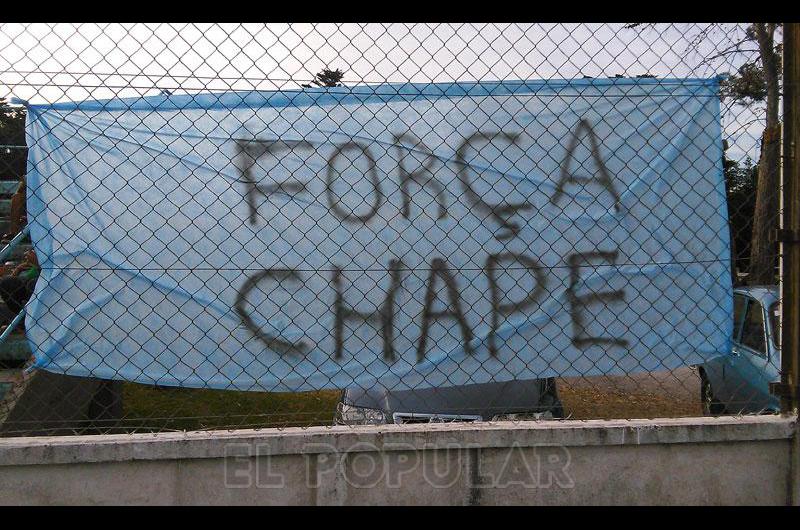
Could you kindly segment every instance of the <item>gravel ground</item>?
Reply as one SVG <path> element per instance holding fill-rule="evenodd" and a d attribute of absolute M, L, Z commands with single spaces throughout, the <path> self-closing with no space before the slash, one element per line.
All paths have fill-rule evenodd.
<path fill-rule="evenodd" d="M 700 399 L 700 380 L 697 371 L 688 367 L 670 371 L 650 372 L 619 376 L 608 376 L 561 378 L 557 379 L 557 387 L 565 409 L 565 414 L 572 419 L 621 419 L 696 416 L 702 414 Z"/>

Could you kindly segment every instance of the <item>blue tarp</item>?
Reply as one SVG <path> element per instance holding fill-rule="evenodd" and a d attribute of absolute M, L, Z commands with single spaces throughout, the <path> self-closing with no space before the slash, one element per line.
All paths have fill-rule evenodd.
<path fill-rule="evenodd" d="M 32 238 L 43 269 L 25 320 L 38 367 L 54 372 L 163 385 L 281 391 L 380 385 L 396 390 L 542 377 L 626 373 L 696 364 L 729 350 L 732 306 L 729 241 L 717 79 L 590 79 L 582 80 L 383 85 L 285 91 L 162 96 L 28 106 L 28 209 Z"/>

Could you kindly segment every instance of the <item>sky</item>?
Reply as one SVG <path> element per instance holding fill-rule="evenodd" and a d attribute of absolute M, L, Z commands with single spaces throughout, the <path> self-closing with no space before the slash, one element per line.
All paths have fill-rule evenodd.
<path fill-rule="evenodd" d="M 712 27 L 701 24 L 659 24 L 630 29 L 618 24 L 94 24 L 0 24 L 0 97 L 14 96 L 33 103 L 154 95 L 168 89 L 171 93 L 261 89 L 294 89 L 325 67 L 343 69 L 345 85 L 390 82 L 431 82 L 628 76 L 650 74 L 661 77 L 705 77 L 734 72 L 739 65 L 756 57 L 755 44 L 745 44 L 743 52 L 731 53 L 706 61 L 743 38 L 745 25 L 723 24 Z M 762 108 L 746 109 L 736 105 L 723 105 L 723 128 L 730 145 L 728 156 L 735 159 L 758 158 L 758 140 L 763 129 Z"/>

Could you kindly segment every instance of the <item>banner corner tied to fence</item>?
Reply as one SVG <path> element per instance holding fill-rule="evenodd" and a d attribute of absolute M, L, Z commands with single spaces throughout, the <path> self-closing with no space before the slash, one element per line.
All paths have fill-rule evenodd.
<path fill-rule="evenodd" d="M 379 386 L 398 390 L 537 378 L 621 374 L 698 364 L 729 351 L 732 329 L 730 247 L 717 79 L 669 79 L 640 78 L 411 84 L 175 95 L 28 106 L 28 218 L 42 271 L 25 320 L 37 367 L 59 373 L 163 385 L 269 391 Z"/>

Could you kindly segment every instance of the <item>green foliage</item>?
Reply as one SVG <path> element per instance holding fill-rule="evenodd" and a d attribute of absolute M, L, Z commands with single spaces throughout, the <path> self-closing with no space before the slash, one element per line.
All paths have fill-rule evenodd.
<path fill-rule="evenodd" d="M 728 212 L 731 234 L 735 251 L 736 267 L 743 271 L 748 268 L 752 235 L 758 178 L 758 167 L 748 157 L 741 166 L 737 161 L 725 158 L 723 162 L 728 204 Z"/>
<path fill-rule="evenodd" d="M 331 70 L 326 68 L 315 75 L 311 83 L 319 87 L 338 87 L 343 86 L 341 82 L 344 76 L 344 72 L 337 68 L 336 70 Z M 312 84 L 304 84 L 303 87 L 308 88 L 312 88 Z"/>
<path fill-rule="evenodd" d="M 729 98 L 739 105 L 749 106 L 755 103 L 767 101 L 768 89 L 764 69 L 764 59 L 760 54 L 757 59 L 742 64 L 737 71 L 721 82 L 720 87 L 720 97 Z M 776 69 L 777 77 L 780 81 L 782 70 L 782 43 L 774 44 L 774 36 L 771 36 L 773 43 L 771 53 Z M 757 36 L 755 27 L 752 23 L 745 32 L 745 40 L 740 44 L 757 42 Z M 727 51 L 739 51 L 739 47 Z M 777 28 L 781 28 L 781 24 L 776 24 Z"/>
<path fill-rule="evenodd" d="M 21 107 L 11 107 L 4 98 L 0 98 L 0 144 L 24 145 L 25 139 L 24 135 L 25 115 L 25 109 Z"/>
<path fill-rule="evenodd" d="M 26 115 L 24 107 L 11 107 L 4 98 L 0 98 L 0 145 L 25 146 L 25 121 Z M 27 149 L 13 149 L 2 147 L 0 151 L 0 179 L 9 180 L 21 178 L 25 174 L 27 153 Z"/>
<path fill-rule="evenodd" d="M 737 73 L 724 80 L 720 84 L 720 94 L 722 98 L 730 98 L 737 103 L 746 106 L 748 106 L 756 102 L 761 102 L 765 100 L 767 95 L 767 87 L 763 70 L 760 65 L 750 62 L 740 66 Z"/>

